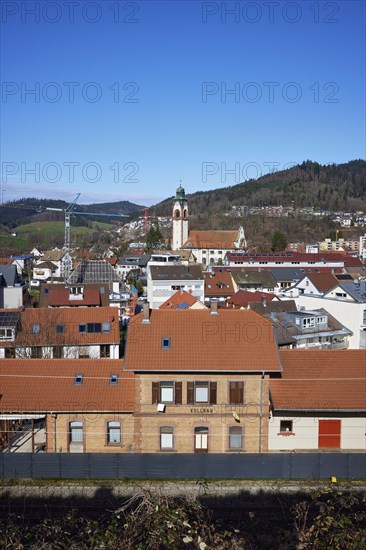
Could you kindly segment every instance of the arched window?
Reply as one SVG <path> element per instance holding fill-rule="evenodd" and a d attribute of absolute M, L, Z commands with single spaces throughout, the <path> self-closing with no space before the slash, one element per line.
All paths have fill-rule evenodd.
<path fill-rule="evenodd" d="M 174 213 L 174 217 L 177 218 L 181 217 L 180 216 L 180 212 L 177 208 Z"/>
<path fill-rule="evenodd" d="M 121 422 L 119 421 L 109 421 L 107 424 L 107 444 L 120 444 L 121 442 Z"/>

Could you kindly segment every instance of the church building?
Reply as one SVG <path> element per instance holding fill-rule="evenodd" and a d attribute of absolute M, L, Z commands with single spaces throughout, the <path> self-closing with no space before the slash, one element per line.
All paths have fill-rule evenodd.
<path fill-rule="evenodd" d="M 173 219 L 172 242 L 172 249 L 175 251 L 181 250 L 182 251 L 192 252 L 198 263 L 205 265 L 215 265 L 223 263 L 226 252 L 231 252 L 242 251 L 246 249 L 246 241 L 243 227 L 241 226 L 236 230 L 206 230 L 202 231 L 194 230 L 189 230 L 188 223 L 188 204 L 184 188 L 180 185 L 174 198 L 172 218 Z"/>

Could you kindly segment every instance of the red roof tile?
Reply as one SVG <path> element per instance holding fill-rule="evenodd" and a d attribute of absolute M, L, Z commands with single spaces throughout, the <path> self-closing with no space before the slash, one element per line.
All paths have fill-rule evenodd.
<path fill-rule="evenodd" d="M 235 291 L 234 288 L 232 278 L 230 272 L 226 271 L 221 271 L 223 272 L 205 273 L 205 296 L 207 297 L 214 296 L 225 297 L 233 295 Z"/>
<path fill-rule="evenodd" d="M 125 370 L 140 371 L 159 371 L 172 372 L 177 371 L 196 372 L 225 371 L 268 372 L 281 370 L 278 352 L 271 323 L 256 313 L 245 310 L 230 310 L 222 309 L 215 315 L 208 310 L 187 309 L 182 311 L 170 310 L 151 310 L 149 323 L 143 322 L 143 314 L 138 315 L 130 320 L 128 331 L 125 361 Z M 164 349 L 161 344 L 163 339 L 170 339 L 170 349 Z"/>
<path fill-rule="evenodd" d="M 249 303 L 256 302 L 261 302 L 265 298 L 268 302 L 273 300 L 277 298 L 275 294 L 258 291 L 252 292 L 251 291 L 239 290 L 234 295 L 227 299 L 227 303 L 238 308 L 243 307 L 247 307 Z"/>
<path fill-rule="evenodd" d="M 331 273 L 307 273 L 306 275 L 309 279 L 319 291 L 327 291 L 333 288 L 339 284 L 339 280 Z"/>
<path fill-rule="evenodd" d="M 280 350 L 280 356 L 282 361 L 283 371 L 281 379 L 272 379 L 270 383 L 271 399 L 275 410 L 333 410 L 338 411 L 351 410 L 366 411 L 366 350 Z"/>
<path fill-rule="evenodd" d="M 27 308 L 21 314 L 21 329 L 18 334 L 16 340 L 16 346 L 43 345 L 84 345 L 98 344 L 119 343 L 120 338 L 118 311 L 115 307 L 102 307 L 98 308 Z M 86 324 L 88 323 L 110 323 L 110 332 L 92 333 L 79 333 L 79 324 Z M 56 326 L 64 324 L 64 333 L 56 333 Z M 39 334 L 34 334 L 33 327 L 36 323 L 40 325 L 40 330 Z"/>
<path fill-rule="evenodd" d="M 34 359 L 8 359 L 0 361 L 0 412 L 46 412 L 79 411 L 85 412 L 94 411 L 134 411 L 134 378 L 133 373 L 122 373 L 122 360 L 99 360 L 45 359 L 41 361 Z M 110 385 L 110 374 L 119 374 L 117 385 Z M 76 374 L 83 374 L 83 383 L 75 386 L 74 379 Z"/>
<path fill-rule="evenodd" d="M 176 309 L 185 304 L 187 304 L 188 309 L 189 308 L 198 303 L 202 305 L 203 308 L 207 307 L 190 293 L 183 291 L 178 290 L 159 307 L 159 309 Z"/>

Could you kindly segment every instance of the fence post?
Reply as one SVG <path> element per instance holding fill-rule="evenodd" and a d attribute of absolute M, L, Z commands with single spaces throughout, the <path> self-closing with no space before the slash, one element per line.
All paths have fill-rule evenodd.
<path fill-rule="evenodd" d="M 33 480 L 33 463 L 34 453 L 30 453 L 30 471 L 31 477 Z"/>

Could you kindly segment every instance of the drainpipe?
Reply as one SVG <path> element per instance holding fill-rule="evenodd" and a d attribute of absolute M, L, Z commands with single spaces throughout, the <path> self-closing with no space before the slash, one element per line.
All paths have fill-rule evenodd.
<path fill-rule="evenodd" d="M 57 447 L 56 432 L 56 426 L 57 414 L 52 414 L 51 412 L 51 415 L 54 421 L 54 425 L 53 429 L 54 433 L 54 453 L 58 452 L 57 451 Z"/>
<path fill-rule="evenodd" d="M 263 407 L 263 398 L 262 393 L 263 387 L 264 371 L 262 371 L 262 377 L 260 381 L 260 408 L 259 427 L 259 453 L 263 452 L 262 451 L 262 427 Z"/>

